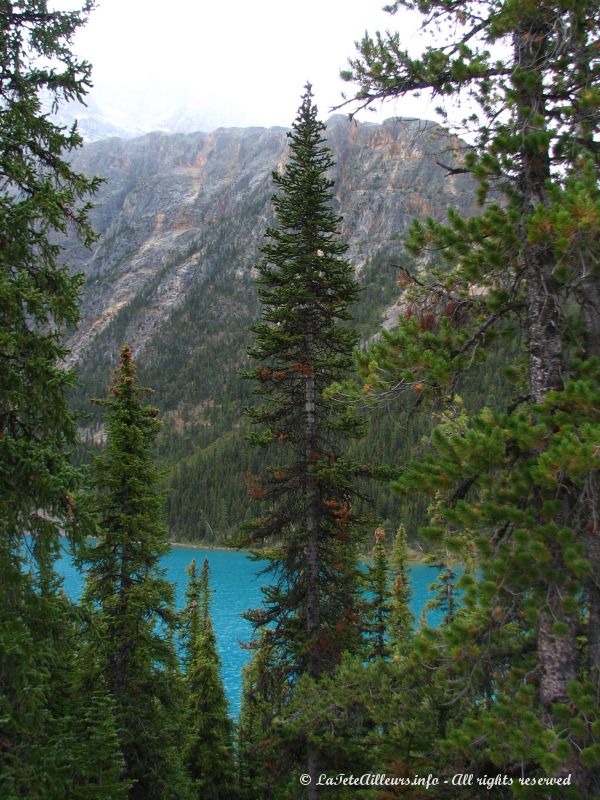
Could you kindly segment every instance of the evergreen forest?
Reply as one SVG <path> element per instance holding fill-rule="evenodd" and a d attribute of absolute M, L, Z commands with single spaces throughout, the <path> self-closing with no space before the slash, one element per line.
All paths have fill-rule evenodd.
<path fill-rule="evenodd" d="M 239 381 L 217 407 L 201 446 L 162 421 L 155 405 L 152 369 L 139 373 L 132 348 L 123 340 L 109 382 L 101 370 L 89 401 L 105 431 L 103 447 L 82 448 L 76 370 L 66 369 L 67 341 L 80 319 L 81 277 L 63 264 L 61 237 L 75 233 L 87 247 L 96 239 L 88 215 L 100 182 L 76 171 L 70 156 L 83 144 L 76 127 L 64 128 L 44 108 L 84 98 L 91 85 L 91 65 L 72 54 L 73 36 L 93 12 L 93 0 L 74 10 L 57 10 L 45 0 L 0 0 L 0 800 L 284 800 L 328 798 L 512 798 L 592 800 L 600 796 L 600 14 L 597 0 L 394 0 L 387 12 L 418 11 L 433 43 L 417 55 L 404 49 L 401 33 L 364 34 L 341 77 L 356 88 L 340 108 L 349 113 L 417 92 L 432 92 L 443 114 L 460 109 L 464 147 L 459 164 L 447 168 L 472 176 L 477 214 L 450 207 L 445 220 L 415 219 L 400 255 L 389 254 L 391 282 L 403 292 L 397 324 L 378 333 L 377 297 L 386 289 L 367 268 L 357 280 L 333 203 L 332 156 L 309 82 L 288 135 L 288 160 L 273 175 L 273 211 L 255 268 L 256 314 L 252 320 L 231 318 L 231 341 L 246 349 Z M 211 610 L 213 590 L 208 562 L 190 564 L 182 609 L 160 563 L 174 538 L 192 538 L 199 525 L 213 541 L 220 532 L 267 563 L 262 605 L 245 612 L 252 629 L 238 720 L 228 712 Z M 442 621 L 435 627 L 411 614 L 410 563 L 417 547 L 439 569 L 430 604 Z M 55 564 L 66 547 L 85 580 L 81 601 L 68 599 Z M 214 370 L 209 392 L 220 393 L 225 369 Z M 175 344 L 171 339 L 173 375 L 183 359 Z M 209 331 L 211 308 L 197 324 Z M 237 289 L 221 288 L 234 304 Z"/>

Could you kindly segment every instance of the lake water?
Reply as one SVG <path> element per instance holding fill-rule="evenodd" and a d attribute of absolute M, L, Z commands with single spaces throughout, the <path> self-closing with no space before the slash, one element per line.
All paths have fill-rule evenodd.
<path fill-rule="evenodd" d="M 167 577 L 176 587 L 178 608 L 183 607 L 188 565 L 194 558 L 199 566 L 208 557 L 210 570 L 212 594 L 212 617 L 222 664 L 222 675 L 232 715 L 238 717 L 241 692 L 241 670 L 250 654 L 239 645 L 250 640 L 252 626 L 240 616 L 245 610 L 258 607 L 262 600 L 261 586 L 268 582 L 268 576 L 259 575 L 264 563 L 252 561 L 244 552 L 207 550 L 200 548 L 173 547 L 163 562 Z M 411 566 L 410 572 L 412 584 L 412 609 L 418 621 L 422 609 L 430 596 L 429 587 L 437 575 L 437 569 L 424 565 L 416 564 Z M 57 569 L 64 579 L 64 588 L 69 597 L 75 601 L 79 600 L 83 586 L 83 578 L 73 565 L 69 556 L 64 554 L 57 564 Z M 430 614 L 429 623 L 434 622 L 434 615 Z"/>

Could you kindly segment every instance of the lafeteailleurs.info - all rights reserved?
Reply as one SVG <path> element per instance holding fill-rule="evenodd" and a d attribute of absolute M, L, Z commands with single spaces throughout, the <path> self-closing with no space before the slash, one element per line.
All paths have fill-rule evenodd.
<path fill-rule="evenodd" d="M 432 774 L 407 776 L 395 776 L 382 773 L 366 773 L 359 775 L 340 773 L 333 775 L 321 773 L 314 783 L 319 786 L 333 787 L 337 786 L 380 787 L 392 786 L 421 787 L 427 790 L 444 785 L 465 787 L 470 786 L 482 786 L 489 790 L 502 786 L 509 786 L 515 784 L 544 787 L 551 786 L 571 786 L 571 775 L 556 778 L 550 777 L 512 777 L 504 774 L 477 776 L 470 773 L 460 773 L 450 776 L 438 777 Z M 300 778 L 300 783 L 304 786 L 308 786 L 312 781 L 311 775 L 303 774 Z"/>

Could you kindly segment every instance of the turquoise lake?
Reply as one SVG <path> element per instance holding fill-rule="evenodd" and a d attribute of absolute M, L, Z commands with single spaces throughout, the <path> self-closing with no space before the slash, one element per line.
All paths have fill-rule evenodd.
<path fill-rule="evenodd" d="M 268 576 L 259 574 L 265 563 L 253 561 L 243 552 L 209 550 L 198 548 L 173 547 L 163 562 L 167 577 L 176 587 L 178 609 L 183 606 L 188 564 L 195 558 L 200 567 L 205 557 L 209 560 L 212 594 L 212 617 L 222 664 L 222 675 L 232 715 L 238 717 L 241 692 L 241 669 L 250 656 L 239 644 L 251 638 L 251 625 L 240 616 L 245 610 L 258 607 L 262 600 L 261 585 L 268 583 Z M 438 570 L 429 566 L 417 564 L 411 566 L 412 593 L 412 608 L 417 620 L 424 605 L 430 597 L 429 586 L 436 578 Z M 64 588 L 68 596 L 75 601 L 79 599 L 83 585 L 83 578 L 73 565 L 69 556 L 65 554 L 57 564 L 58 572 L 64 577 Z M 430 623 L 434 622 L 434 613 L 429 616 Z"/>

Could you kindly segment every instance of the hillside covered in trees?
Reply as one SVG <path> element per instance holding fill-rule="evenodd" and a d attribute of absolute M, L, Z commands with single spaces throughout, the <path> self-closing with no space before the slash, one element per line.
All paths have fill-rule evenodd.
<path fill-rule="evenodd" d="M 374 247 L 358 271 L 345 235 L 335 154 L 308 84 L 272 180 L 272 197 L 248 275 L 216 271 L 203 293 L 212 247 L 225 246 L 225 227 L 214 240 L 196 240 L 189 219 L 146 218 L 166 257 L 152 268 L 144 262 L 143 230 L 101 229 L 118 243 L 111 273 L 82 276 L 62 264 L 96 241 L 89 202 L 100 185 L 77 166 L 78 133 L 56 125 L 40 106 L 43 91 L 60 103 L 85 95 L 91 67 L 73 56 L 68 44 L 91 10 L 51 11 L 43 0 L 1 5 L 0 233 L 0 796 L 9 800 L 285 800 L 299 798 L 565 798 L 592 800 L 600 795 L 600 507 L 600 209 L 598 127 L 600 112 L 600 9 L 592 0 L 533 3 L 424 0 L 417 5 L 433 43 L 419 57 L 404 50 L 400 33 L 365 35 L 344 76 L 359 88 L 348 109 L 429 89 L 445 104 L 466 102 L 465 137 L 445 170 L 462 177 L 473 198 L 439 216 L 410 214 L 399 250 Z M 161 466 L 171 466 L 170 514 L 182 520 L 223 501 L 223 531 L 252 502 L 239 539 L 269 562 L 262 606 L 245 613 L 253 628 L 239 720 L 228 717 L 213 629 L 209 567 L 191 564 L 184 606 L 179 611 L 159 559 L 170 549 Z M 432 605 L 442 612 L 438 627 L 411 618 L 407 539 L 417 525 L 440 569 Z M 66 543 L 86 583 L 77 604 L 63 593 L 55 562 Z M 198 349 L 213 360 L 211 393 L 200 405 L 190 372 L 180 368 Z M 228 380 L 217 354 L 226 342 L 238 353 L 244 382 Z M 87 385 L 98 412 L 84 420 L 71 410 Z M 235 476 L 242 433 L 249 473 Z M 134 199 L 114 187 L 114 204 L 130 210 Z M 223 323 L 214 348 L 201 349 L 215 332 L 212 314 Z M 358 553 L 374 544 L 372 562 L 360 570 Z M 196 180 L 192 167 L 180 158 L 178 178 Z M 83 464 L 80 435 L 98 452 Z M 148 402 L 154 378 L 163 412 Z M 94 290 L 102 300 L 98 315 L 88 315 Z M 188 249 L 168 257 L 180 233 Z M 415 3 L 400 0 L 388 8 L 392 14 Z M 159 349 L 170 370 L 159 376 Z M 79 383 L 67 366 L 82 363 Z"/>

